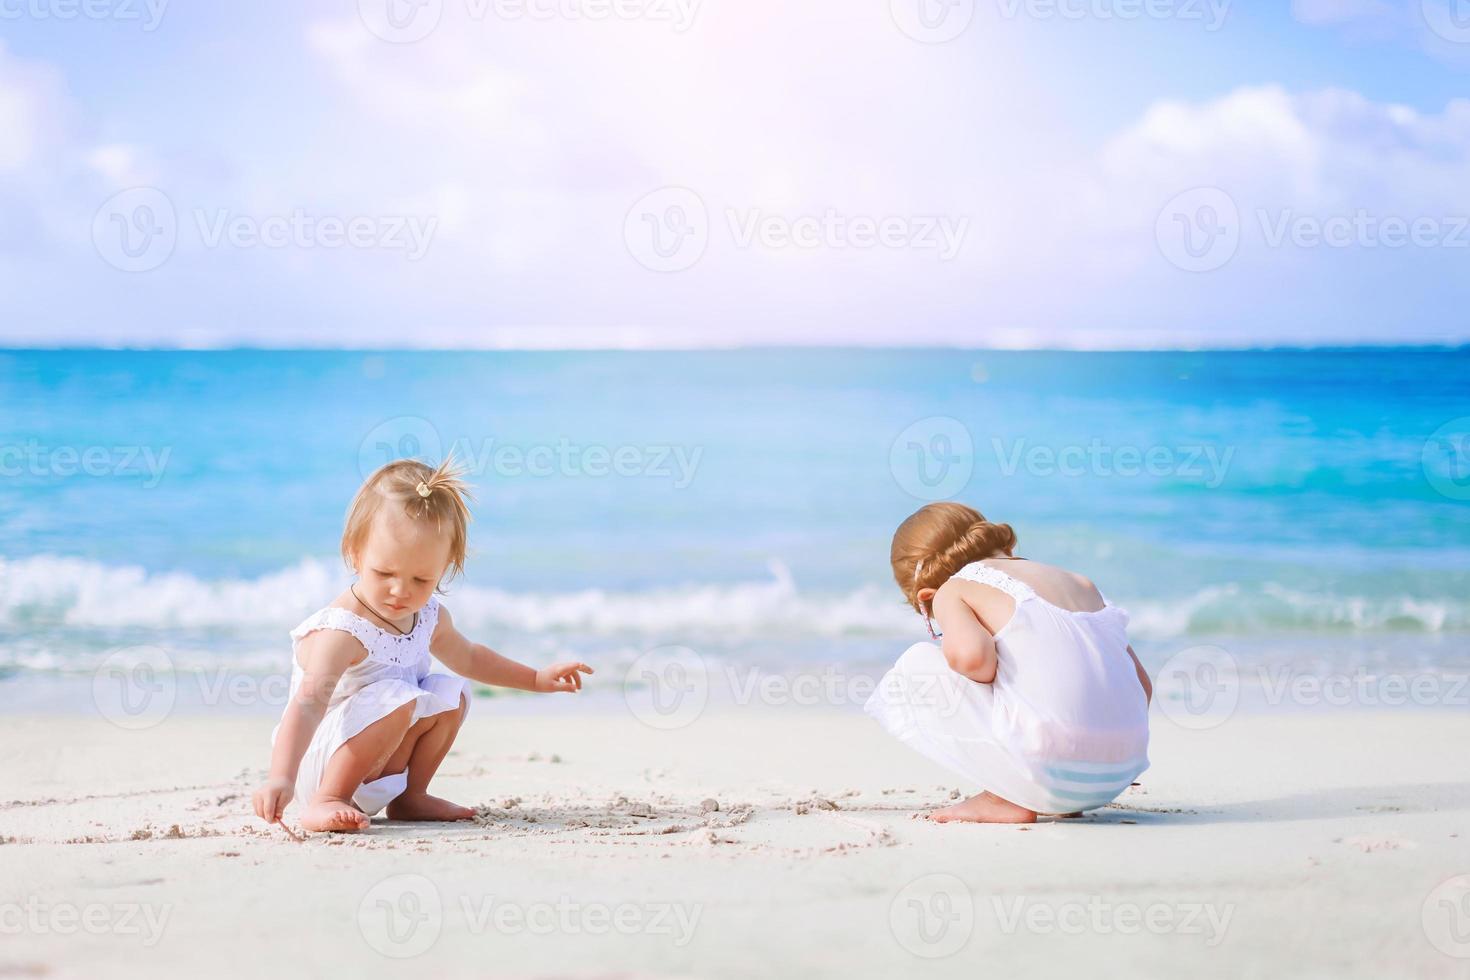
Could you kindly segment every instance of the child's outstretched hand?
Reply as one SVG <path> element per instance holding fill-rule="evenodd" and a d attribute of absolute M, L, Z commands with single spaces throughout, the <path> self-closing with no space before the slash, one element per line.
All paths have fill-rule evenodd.
<path fill-rule="evenodd" d="M 279 823 L 286 807 L 294 795 L 294 788 L 290 782 L 282 779 L 267 779 L 253 794 L 254 811 L 268 823 Z"/>
<path fill-rule="evenodd" d="M 535 690 L 540 693 L 571 692 L 579 691 L 582 686 L 582 673 L 591 674 L 595 671 L 588 665 L 577 662 L 566 662 L 551 665 L 536 672 L 536 683 Z"/>

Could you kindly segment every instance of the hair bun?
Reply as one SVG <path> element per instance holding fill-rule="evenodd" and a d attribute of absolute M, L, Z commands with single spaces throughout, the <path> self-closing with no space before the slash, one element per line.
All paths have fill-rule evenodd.
<path fill-rule="evenodd" d="M 1009 554 L 1015 546 L 1017 538 L 1013 529 L 1009 524 L 992 522 L 982 519 L 971 526 L 966 536 L 969 542 L 981 553 L 981 557 L 990 557 L 997 554 Z"/>
<path fill-rule="evenodd" d="M 961 568 L 970 563 L 996 556 L 1010 556 L 1018 538 L 1010 525 L 988 521 L 978 510 L 956 502 L 938 502 L 926 505 L 903 522 L 895 533 L 890 551 L 890 561 L 895 579 L 912 606 L 923 612 L 917 593 L 927 588 L 938 588 Z"/>

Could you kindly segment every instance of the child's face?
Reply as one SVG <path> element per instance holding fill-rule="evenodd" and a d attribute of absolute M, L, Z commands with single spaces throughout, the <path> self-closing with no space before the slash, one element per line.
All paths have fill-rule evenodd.
<path fill-rule="evenodd" d="M 448 533 L 438 531 L 433 520 L 415 520 L 402 513 L 384 507 L 374 517 L 356 563 L 360 581 L 359 593 L 363 599 L 394 617 L 405 616 L 417 611 L 428 601 L 449 563 L 450 541 Z"/>

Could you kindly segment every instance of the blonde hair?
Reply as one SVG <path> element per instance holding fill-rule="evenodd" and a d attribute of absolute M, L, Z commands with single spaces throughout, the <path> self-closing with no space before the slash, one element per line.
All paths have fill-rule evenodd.
<path fill-rule="evenodd" d="M 415 459 L 400 459 L 386 464 L 370 475 L 357 492 L 348 509 L 341 544 L 341 553 L 348 567 L 356 571 L 355 560 L 360 553 L 373 519 L 384 505 L 398 505 L 406 515 L 416 520 L 431 518 L 441 533 L 447 528 L 450 535 L 449 580 L 463 572 L 467 549 L 468 525 L 471 519 L 467 501 L 473 498 L 463 477 L 466 471 L 456 464 L 451 453 L 436 469 Z"/>
<path fill-rule="evenodd" d="M 891 561 L 894 577 L 911 606 L 922 614 L 926 612 L 918 601 L 918 592 L 926 588 L 937 588 L 967 564 L 997 555 L 1010 555 L 1016 543 L 1016 535 L 1010 525 L 991 522 L 973 508 L 955 502 L 941 502 L 927 505 L 902 522 L 894 534 L 891 547 Z"/>

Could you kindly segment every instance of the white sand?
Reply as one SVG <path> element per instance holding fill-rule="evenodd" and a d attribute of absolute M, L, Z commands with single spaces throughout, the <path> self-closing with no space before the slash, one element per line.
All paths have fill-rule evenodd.
<path fill-rule="evenodd" d="M 249 792 L 266 761 L 270 718 L 173 718 L 146 732 L 124 732 L 97 718 L 3 717 L 0 729 L 0 976 L 730 976 L 772 975 L 977 976 L 1089 974 L 1141 976 L 1470 976 L 1470 958 L 1452 958 L 1429 941 L 1458 927 L 1470 955 L 1470 901 L 1435 886 L 1470 869 L 1470 719 L 1462 713 L 1346 713 L 1235 718 L 1211 732 L 1187 732 L 1156 716 L 1152 768 L 1118 805 L 1084 819 L 1017 827 L 940 826 L 909 819 L 910 811 L 944 802 L 957 783 L 853 713 L 712 712 L 681 732 L 654 732 L 623 712 L 549 717 L 502 717 L 481 701 L 435 788 L 450 799 L 493 808 L 475 825 L 382 824 L 356 839 L 315 834 L 298 844 L 249 815 Z M 701 815 L 707 796 L 722 809 Z"/>

